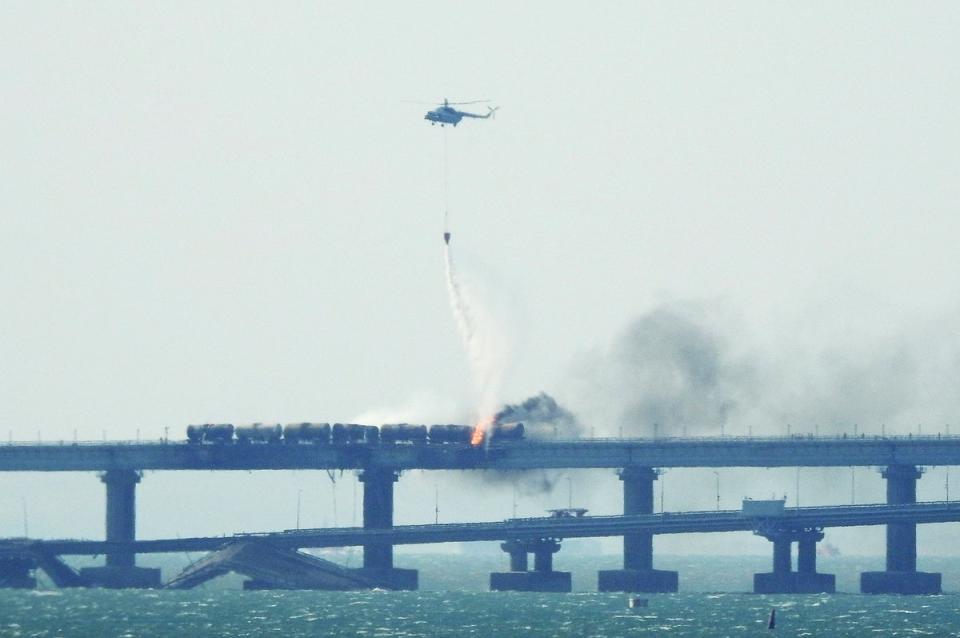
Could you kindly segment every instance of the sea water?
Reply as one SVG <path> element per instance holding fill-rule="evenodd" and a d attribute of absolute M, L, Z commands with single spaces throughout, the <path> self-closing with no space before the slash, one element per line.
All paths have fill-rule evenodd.
<path fill-rule="evenodd" d="M 397 565 L 421 569 L 421 592 L 240 591 L 238 577 L 227 578 L 193 591 L 71 590 L 0 591 L 0 636 L 126 637 L 327 636 L 527 636 L 948 636 L 960 635 L 960 595 L 922 596 L 869 596 L 853 593 L 761 596 L 747 593 L 752 572 L 769 569 L 769 557 L 662 557 L 657 567 L 680 570 L 681 593 L 648 595 L 649 606 L 633 611 L 627 608 L 627 595 L 583 591 L 595 588 L 596 568 L 616 568 L 617 556 L 574 556 L 556 567 L 572 569 L 576 591 L 571 594 L 485 592 L 489 570 L 504 569 L 505 558 L 492 556 L 425 555 L 398 555 Z M 838 588 L 854 592 L 857 574 L 849 570 L 882 568 L 882 559 L 841 558 L 821 561 L 820 571 L 838 573 Z M 944 589 L 960 589 L 960 559 L 927 559 L 921 569 L 944 572 Z M 777 628 L 772 632 L 766 628 L 771 609 L 777 608 Z"/>

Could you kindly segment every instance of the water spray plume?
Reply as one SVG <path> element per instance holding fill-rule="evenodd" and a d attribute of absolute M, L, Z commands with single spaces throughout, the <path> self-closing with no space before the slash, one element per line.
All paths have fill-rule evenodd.
<path fill-rule="evenodd" d="M 478 428 L 484 431 L 493 423 L 493 418 L 488 416 L 494 413 L 498 404 L 498 398 L 502 376 L 505 350 L 502 338 L 494 328 L 493 323 L 478 302 L 460 280 L 453 263 L 450 244 L 445 244 L 446 279 L 451 309 L 470 365 L 478 400 L 477 410 Z"/>

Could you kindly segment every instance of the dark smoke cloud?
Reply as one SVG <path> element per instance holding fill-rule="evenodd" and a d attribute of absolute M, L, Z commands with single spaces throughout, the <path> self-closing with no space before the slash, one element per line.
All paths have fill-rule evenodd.
<path fill-rule="evenodd" d="M 912 322 L 878 335 L 855 330 L 836 335 L 822 335 L 812 328 L 808 334 L 787 334 L 765 350 L 754 341 L 742 322 L 732 319 L 721 304 L 673 302 L 658 307 L 634 320 L 605 350 L 583 356 L 576 367 L 574 390 L 568 395 L 589 430 L 599 435 L 648 436 L 786 434 L 789 425 L 791 433 L 852 434 L 908 433 L 922 427 L 924 434 L 940 431 L 960 414 L 960 394 L 954 390 L 960 377 L 960 333 L 954 329 L 960 317 Z"/>
<path fill-rule="evenodd" d="M 960 393 L 955 391 L 960 374 L 960 314 L 890 327 L 883 333 L 852 330 L 838 334 L 824 334 L 817 328 L 795 330 L 762 346 L 736 314 L 718 302 L 674 302 L 663 304 L 635 319 L 604 349 L 577 358 L 570 385 L 560 396 L 564 408 L 549 395 L 541 394 L 503 408 L 496 417 L 503 422 L 522 421 L 540 436 L 550 436 L 555 426 L 558 436 L 690 436 L 785 435 L 789 427 L 792 434 L 875 435 L 917 433 L 934 434 L 953 424 L 952 434 L 960 433 Z M 564 474 L 555 472 L 485 472 L 487 481 L 517 485 L 518 491 L 527 495 L 549 492 Z M 820 502 L 849 502 L 849 483 L 839 488 L 837 472 L 803 471 L 806 503 L 815 495 Z M 724 472 L 724 492 L 760 497 L 769 495 L 756 489 L 756 471 L 743 473 Z M 833 314 L 820 322 L 829 326 L 835 321 Z M 793 492 L 792 482 L 778 489 Z"/>
<path fill-rule="evenodd" d="M 578 438 L 583 430 L 582 426 L 571 412 L 559 405 L 555 399 L 546 393 L 542 392 L 517 404 L 509 404 L 503 407 L 495 416 L 495 423 L 505 423 L 520 422 L 524 423 L 526 436 L 534 439 L 557 438 L 565 439 Z"/>
<path fill-rule="evenodd" d="M 495 416 L 495 423 L 508 423 L 523 422 L 525 429 L 525 437 L 532 439 L 569 439 L 579 437 L 583 429 L 575 415 L 563 407 L 549 394 L 542 392 L 519 403 L 505 405 Z M 559 471 L 527 470 L 516 471 L 490 471 L 480 473 L 485 481 L 502 485 L 507 484 L 514 486 L 519 494 L 527 496 L 548 493 L 565 474 Z"/>
<path fill-rule="evenodd" d="M 633 436 L 677 436 L 719 432 L 751 391 L 751 384 L 755 377 L 754 363 L 734 353 L 727 341 L 709 321 L 709 314 L 699 306 L 674 304 L 658 308 L 634 320 L 607 351 L 586 357 L 579 367 L 579 391 L 592 417 L 591 428 L 598 434 Z"/>

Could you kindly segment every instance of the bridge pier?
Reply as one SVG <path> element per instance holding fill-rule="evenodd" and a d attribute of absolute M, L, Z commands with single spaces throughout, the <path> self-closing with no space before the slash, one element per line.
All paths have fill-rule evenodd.
<path fill-rule="evenodd" d="M 835 576 L 831 574 L 816 573 L 816 543 L 824 538 L 823 529 L 815 528 L 795 529 L 783 528 L 759 529 L 756 533 L 770 539 L 773 544 L 773 572 L 754 574 L 754 593 L 763 594 L 790 593 L 835 593 Z M 798 544 L 797 572 L 792 570 L 791 546 L 795 540 Z"/>
<path fill-rule="evenodd" d="M 136 509 L 135 504 L 135 490 L 142 477 L 136 470 L 107 470 L 100 477 L 106 488 L 106 541 L 130 542 L 135 540 Z M 160 569 L 135 567 L 135 553 L 125 549 L 111 551 L 106 554 L 104 567 L 82 568 L 81 577 L 93 586 L 109 588 L 146 588 L 159 587 L 161 582 Z"/>
<path fill-rule="evenodd" d="M 33 574 L 33 570 L 37 567 L 36 561 L 26 557 L 12 556 L 0 557 L 0 588 L 25 589 L 32 589 L 36 587 L 37 581 Z"/>
<path fill-rule="evenodd" d="M 388 529 L 393 527 L 394 499 L 394 484 L 400 475 L 392 469 L 370 468 L 362 471 L 359 475 L 359 479 L 363 485 L 363 528 L 368 529 Z M 418 586 L 418 570 L 395 568 L 393 564 L 393 546 L 389 544 L 375 544 L 363 545 L 363 567 L 358 570 L 362 576 L 385 588 L 401 590 L 416 590 Z"/>
<path fill-rule="evenodd" d="M 653 569 L 653 535 L 645 532 L 626 534 L 623 539 L 624 568 L 620 570 L 601 570 L 598 575 L 598 591 L 643 592 L 676 592 L 678 588 L 678 573 L 674 571 L 657 570 Z M 649 467 L 630 466 L 620 471 L 619 476 L 623 484 L 624 515 L 653 514 L 654 498 L 653 483 L 658 475 L 657 470 Z"/>
<path fill-rule="evenodd" d="M 916 567 L 916 523 L 892 523 L 887 525 L 886 536 L 886 570 L 881 572 L 865 572 L 861 574 L 861 592 L 883 594 L 941 594 L 941 573 L 917 572 Z M 916 482 L 921 476 L 920 470 L 914 465 L 890 465 L 883 470 L 882 475 L 887 482 L 887 504 L 916 504 Z"/>
<path fill-rule="evenodd" d="M 553 554 L 560 550 L 560 542 L 554 539 L 536 539 L 534 540 L 513 540 L 502 543 L 501 548 L 510 555 L 510 572 L 496 572 L 490 574 L 490 590 L 495 591 L 513 591 L 568 592 L 572 591 L 572 578 L 570 572 L 553 571 Z M 534 553 L 534 571 L 528 571 L 528 553 Z"/>

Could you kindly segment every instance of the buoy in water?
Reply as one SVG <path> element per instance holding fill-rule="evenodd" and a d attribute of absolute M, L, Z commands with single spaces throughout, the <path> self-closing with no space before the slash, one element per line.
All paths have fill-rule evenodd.
<path fill-rule="evenodd" d="M 645 608 L 648 607 L 648 599 L 640 597 L 630 597 L 628 600 L 628 607 L 631 609 Z"/>

